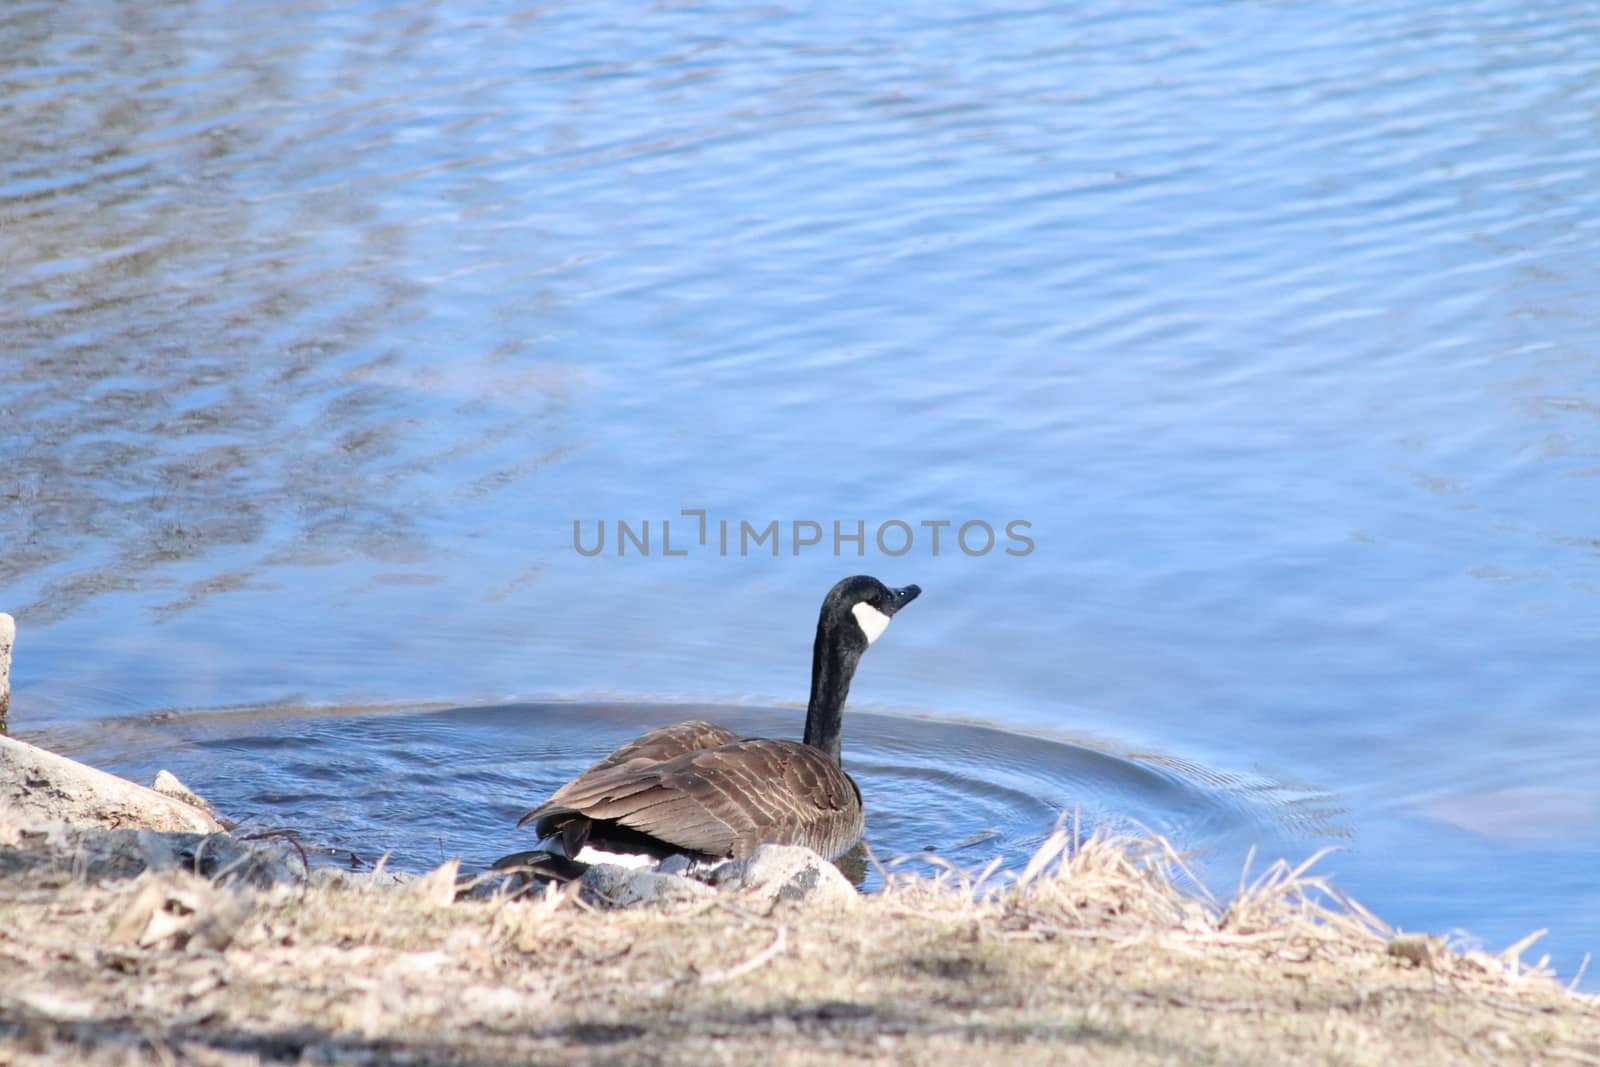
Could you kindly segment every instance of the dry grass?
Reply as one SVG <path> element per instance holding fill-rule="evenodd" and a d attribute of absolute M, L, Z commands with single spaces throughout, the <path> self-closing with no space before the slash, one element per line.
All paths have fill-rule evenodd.
<path fill-rule="evenodd" d="M 1519 954 L 1458 953 L 1428 939 L 1400 938 L 1301 866 L 1272 865 L 1224 903 L 1199 893 L 1182 859 L 1161 839 L 1092 837 L 1073 848 L 1067 828 L 1051 836 L 1023 872 L 891 874 L 885 892 L 838 909 L 755 913 L 736 899 L 704 900 L 653 911 L 592 912 L 567 891 L 526 899 L 453 900 L 453 867 L 400 891 L 361 888 L 230 891 L 185 874 L 145 874 L 131 881 L 87 882 L 65 863 L 27 867 L 0 881 L 0 1064 L 339 1063 L 914 1063 L 1276 1064 L 1519 1063 L 1600 1064 L 1600 1005 L 1567 992 Z"/>

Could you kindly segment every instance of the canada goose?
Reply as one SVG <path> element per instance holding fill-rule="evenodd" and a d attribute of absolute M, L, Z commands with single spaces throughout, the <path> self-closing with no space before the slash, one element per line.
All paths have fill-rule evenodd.
<path fill-rule="evenodd" d="M 893 590 L 871 576 L 853 576 L 836 583 L 822 603 L 814 643 L 811 686 L 803 741 L 744 738 L 717 724 L 695 720 L 662 727 L 620 747 L 577 776 L 517 822 L 519 827 L 531 823 L 546 847 L 502 858 L 495 868 L 519 868 L 560 880 L 576 877 L 591 863 L 606 862 L 645 867 L 677 854 L 698 865 L 746 855 L 762 843 L 804 845 L 832 859 L 847 850 L 863 833 L 861 792 L 840 764 L 840 738 L 844 701 L 862 653 L 883 633 L 893 615 L 921 593 L 916 584 Z"/>

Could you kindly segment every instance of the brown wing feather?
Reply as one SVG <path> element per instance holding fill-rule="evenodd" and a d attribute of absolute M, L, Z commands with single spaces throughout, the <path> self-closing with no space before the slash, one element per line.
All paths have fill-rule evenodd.
<path fill-rule="evenodd" d="M 700 720 L 690 720 L 659 728 L 623 745 L 596 763 L 592 769 L 623 764 L 636 760 L 660 762 L 679 756 L 687 752 L 713 748 L 740 740 L 740 736 L 722 725 Z"/>
<path fill-rule="evenodd" d="M 564 787 L 531 815 L 540 820 L 540 833 L 551 833 L 574 814 L 594 823 L 613 824 L 679 850 L 715 857 L 745 855 L 761 843 L 801 844 L 834 856 L 859 837 L 862 821 L 859 792 L 848 776 L 821 751 L 793 741 L 753 739 L 735 741 L 642 766 L 630 761 L 592 768 Z"/>
<path fill-rule="evenodd" d="M 540 818 L 550 810 L 568 806 L 565 802 L 570 791 L 583 789 L 592 776 L 620 767 L 630 766 L 638 769 L 664 762 L 689 752 L 706 749 L 738 741 L 740 736 L 725 727 L 704 720 L 690 720 L 659 728 L 621 746 L 588 768 L 562 787 L 548 800 L 519 819 L 517 825 L 521 826 Z"/>

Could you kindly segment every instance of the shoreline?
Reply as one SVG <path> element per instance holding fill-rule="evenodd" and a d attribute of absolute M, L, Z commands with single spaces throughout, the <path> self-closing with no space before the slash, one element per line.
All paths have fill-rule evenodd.
<path fill-rule="evenodd" d="M 1302 865 L 1275 864 L 1230 900 L 1212 900 L 1186 884 L 1184 860 L 1159 838 L 1095 837 L 1076 843 L 1058 830 L 1007 884 L 976 888 L 953 868 L 938 876 L 893 875 L 882 893 L 801 899 L 723 887 L 630 908 L 599 907 L 576 887 L 515 897 L 491 888 L 463 893 L 453 863 L 415 879 L 368 873 L 326 877 L 215 865 L 201 876 L 195 846 L 260 849 L 222 834 L 162 832 L 133 826 L 124 801 L 114 830 L 92 812 L 50 825 L 10 804 L 0 816 L 0 951 L 9 979 L 0 986 L 0 1063 L 74 1064 L 453 1063 L 955 1063 L 1319 1063 L 1600 1062 L 1600 999 L 1572 992 L 1520 958 L 1531 938 L 1501 954 L 1456 951 L 1434 938 L 1397 934 Z M 113 777 L 54 756 L 61 774 Z M 199 808 L 125 782 L 130 795 Z M 127 847 L 110 863 L 108 836 Z"/>

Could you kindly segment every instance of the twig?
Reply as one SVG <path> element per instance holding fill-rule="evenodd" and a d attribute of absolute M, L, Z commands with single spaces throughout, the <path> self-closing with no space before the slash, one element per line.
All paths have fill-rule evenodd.
<path fill-rule="evenodd" d="M 716 984 L 736 978 L 760 967 L 785 950 L 787 943 L 787 927 L 779 926 L 772 942 L 767 947 L 739 965 L 726 970 L 701 975 L 700 980 L 701 985 Z"/>

